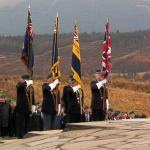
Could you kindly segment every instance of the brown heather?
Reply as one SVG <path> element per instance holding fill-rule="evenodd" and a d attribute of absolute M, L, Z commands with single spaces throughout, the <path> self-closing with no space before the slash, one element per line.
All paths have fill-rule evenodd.
<path fill-rule="evenodd" d="M 111 108 L 115 110 L 129 112 L 133 111 L 137 113 L 138 114 L 143 114 L 147 116 L 150 116 L 150 81 L 140 81 L 125 79 L 118 79 L 114 78 L 112 83 L 108 85 L 109 93 L 109 99 Z M 4 91 L 10 96 L 14 98 L 16 97 L 16 84 L 18 80 L 18 76 L 0 76 L 0 90 Z M 85 96 L 85 100 L 84 105 L 90 105 L 91 98 L 90 83 L 93 78 L 92 76 L 88 77 L 83 77 L 83 88 Z M 45 82 L 45 79 L 37 77 L 34 80 L 34 86 L 35 90 L 36 102 L 38 103 L 42 101 L 42 89 L 41 87 L 43 82 Z M 63 76 L 62 81 L 60 86 L 61 92 L 62 93 L 63 86 L 67 84 L 67 78 Z"/>

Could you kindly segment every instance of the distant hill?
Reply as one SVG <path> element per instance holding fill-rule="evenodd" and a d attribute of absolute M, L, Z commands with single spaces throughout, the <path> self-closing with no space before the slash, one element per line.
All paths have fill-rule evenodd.
<path fill-rule="evenodd" d="M 131 53 L 118 58 L 113 59 L 113 71 L 118 72 L 118 71 L 123 73 L 127 72 L 133 74 L 131 73 L 135 74 L 134 73 L 142 72 L 150 70 L 150 53 L 148 56 L 145 52 L 147 51 L 142 52 L 138 51 Z"/>
<path fill-rule="evenodd" d="M 122 73 L 135 74 L 139 72 L 145 72 L 150 71 L 150 31 L 136 31 L 138 32 L 126 33 L 111 33 L 112 43 L 112 72 L 118 73 Z M 20 37 L 0 37 L 0 74 L 12 74 L 16 75 L 25 72 L 25 68 L 20 60 L 20 51 L 23 41 L 23 37 L 19 36 Z M 103 33 L 93 33 L 89 34 L 87 33 L 81 33 L 80 36 L 81 58 L 82 58 L 82 75 L 89 75 L 94 73 L 96 69 L 101 67 L 101 50 L 103 38 Z M 48 73 L 50 68 L 51 58 L 52 39 L 52 35 L 36 35 L 35 38 L 34 44 L 35 62 L 35 66 L 34 71 L 35 75 L 46 76 Z M 73 34 L 61 34 L 59 37 L 59 54 L 61 58 L 61 70 L 63 74 L 70 74 L 71 52 L 72 48 Z"/>

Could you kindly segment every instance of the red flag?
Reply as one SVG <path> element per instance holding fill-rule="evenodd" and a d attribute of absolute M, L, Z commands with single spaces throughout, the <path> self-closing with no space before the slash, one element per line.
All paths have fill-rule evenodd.
<path fill-rule="evenodd" d="M 111 70 L 111 41 L 109 31 L 109 24 L 108 19 L 105 26 L 105 32 L 103 44 L 102 49 L 102 71 L 105 71 L 106 72 L 105 77 L 106 78 L 110 72 Z"/>

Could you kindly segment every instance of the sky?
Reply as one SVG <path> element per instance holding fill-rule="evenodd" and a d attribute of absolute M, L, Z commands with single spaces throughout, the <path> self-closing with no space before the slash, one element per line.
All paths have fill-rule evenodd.
<path fill-rule="evenodd" d="M 14 6 L 15 5 L 25 0 L 0 0 L 0 7 Z"/>
<path fill-rule="evenodd" d="M 81 32 L 103 32 L 107 16 L 109 18 L 111 27 L 111 31 L 115 32 L 118 30 L 122 32 L 128 32 L 137 30 L 141 30 L 150 29 L 150 0 L 0 0 L 0 21 L 1 19 L 0 28 L 0 35 L 23 35 L 25 31 L 25 28 L 27 20 L 27 8 L 30 1 L 31 5 L 31 10 L 34 30 L 36 34 L 52 33 L 53 31 L 54 18 L 57 12 L 59 13 L 60 32 L 64 33 L 65 32 L 72 32 L 73 26 L 74 18 L 77 18 L 80 33 Z"/>

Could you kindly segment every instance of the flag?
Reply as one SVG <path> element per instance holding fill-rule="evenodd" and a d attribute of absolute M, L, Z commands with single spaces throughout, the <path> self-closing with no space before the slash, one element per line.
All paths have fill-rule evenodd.
<path fill-rule="evenodd" d="M 72 64 L 71 69 L 73 74 L 73 78 L 81 85 L 82 84 L 81 79 L 81 60 L 80 51 L 79 38 L 77 25 L 75 23 L 74 30 L 74 38 L 73 42 L 72 55 Z"/>
<path fill-rule="evenodd" d="M 30 9 L 30 7 L 29 5 L 28 12 L 28 17 L 27 21 L 26 32 L 25 34 L 23 46 L 21 52 L 21 59 L 22 61 L 25 65 L 27 69 L 31 79 L 33 75 L 34 56 L 33 47 L 32 48 L 33 40 L 33 32 L 32 21 Z"/>
<path fill-rule="evenodd" d="M 61 76 L 60 71 L 59 64 L 60 66 L 60 59 L 58 55 L 58 14 L 55 19 L 54 29 L 53 42 L 52 57 L 52 64 L 51 71 L 53 75 L 53 77 L 56 77 L 57 78 Z"/>
<path fill-rule="evenodd" d="M 111 42 L 109 30 L 109 23 L 108 18 L 105 26 L 105 32 L 103 44 L 102 49 L 102 71 L 105 71 L 106 72 L 105 77 L 107 77 L 111 70 Z"/>

